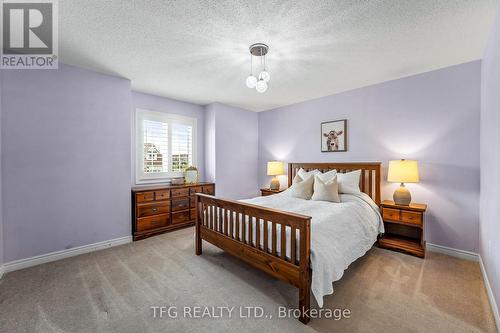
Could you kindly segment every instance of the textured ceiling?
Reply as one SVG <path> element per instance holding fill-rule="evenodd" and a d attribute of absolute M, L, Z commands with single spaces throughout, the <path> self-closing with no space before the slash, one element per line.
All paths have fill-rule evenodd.
<path fill-rule="evenodd" d="M 59 5 L 60 58 L 62 62 L 124 77 L 130 79 L 135 90 L 201 104 L 219 102 L 257 111 L 265 110 L 372 84 L 432 70 L 481 58 L 496 7 L 497 0 L 406 0 L 296 1 L 158 1 L 60 0 Z M 266 61 L 271 80 L 268 91 L 262 95 L 244 85 L 249 71 L 249 59 L 248 46 L 255 42 L 265 42 L 271 47 Z"/>

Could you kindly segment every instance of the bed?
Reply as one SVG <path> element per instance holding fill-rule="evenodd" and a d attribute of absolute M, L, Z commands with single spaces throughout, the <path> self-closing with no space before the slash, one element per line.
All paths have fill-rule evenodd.
<path fill-rule="evenodd" d="M 299 308 L 301 312 L 300 321 L 306 324 L 309 320 L 311 290 L 320 307 L 323 303 L 323 296 L 333 293 L 332 282 L 341 278 L 344 271 L 350 263 L 363 255 L 376 241 L 378 233 L 383 231 L 383 226 L 378 209 L 380 202 L 380 162 L 369 163 L 289 163 L 288 168 L 288 179 L 289 187 L 300 167 L 306 171 L 317 169 L 323 172 L 334 170 L 343 173 L 361 169 L 360 195 L 341 195 L 341 203 L 333 203 L 292 198 L 283 193 L 270 196 L 238 201 L 226 200 L 203 194 L 197 194 L 197 204 L 198 216 L 196 224 L 195 251 L 197 255 L 202 255 L 202 240 L 207 241 L 272 276 L 299 288 Z"/>

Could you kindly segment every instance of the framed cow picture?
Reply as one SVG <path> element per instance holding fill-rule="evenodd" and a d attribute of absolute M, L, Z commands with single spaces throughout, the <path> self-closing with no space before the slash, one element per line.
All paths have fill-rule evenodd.
<path fill-rule="evenodd" d="M 342 119 L 344 120 L 339 120 L 324 122 L 321 123 L 321 152 L 347 152 L 347 119 Z"/>

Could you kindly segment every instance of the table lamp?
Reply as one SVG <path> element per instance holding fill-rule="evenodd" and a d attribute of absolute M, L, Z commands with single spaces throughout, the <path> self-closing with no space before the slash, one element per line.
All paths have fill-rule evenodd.
<path fill-rule="evenodd" d="M 269 161 L 267 164 L 267 175 L 269 176 L 273 176 L 273 177 L 270 184 L 270 189 L 273 190 L 279 190 L 280 186 L 280 182 L 276 176 L 285 174 L 284 173 L 284 167 L 283 162 L 277 161 Z"/>
<path fill-rule="evenodd" d="M 393 197 L 395 204 L 399 205 L 408 206 L 411 201 L 411 195 L 409 191 L 405 186 L 404 183 L 419 183 L 419 174 L 417 161 L 411 160 L 403 160 L 393 160 L 389 161 L 388 176 L 388 182 L 394 182 L 401 183 L 401 186 L 394 192 Z"/>

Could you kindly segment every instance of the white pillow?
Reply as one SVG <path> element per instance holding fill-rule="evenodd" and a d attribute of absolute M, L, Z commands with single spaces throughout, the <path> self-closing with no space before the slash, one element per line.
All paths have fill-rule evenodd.
<path fill-rule="evenodd" d="M 350 194 L 357 194 L 361 193 L 359 186 L 360 180 L 361 170 L 357 170 L 347 173 L 337 173 L 338 191 L 339 193 Z"/>
<path fill-rule="evenodd" d="M 340 201 L 338 191 L 338 184 L 336 175 L 332 178 L 327 181 L 324 181 L 323 178 L 325 174 L 321 175 L 315 175 L 314 178 L 314 187 L 313 185 L 314 191 L 311 200 L 320 201 L 327 201 L 339 203 Z"/>
<path fill-rule="evenodd" d="M 307 200 L 311 199 L 313 193 L 313 189 L 314 177 L 308 177 L 305 179 L 303 179 L 297 174 L 294 179 L 291 186 L 286 190 L 281 193 L 287 196 L 299 198 Z"/>
<path fill-rule="evenodd" d="M 311 176 L 313 176 L 317 174 L 318 174 L 322 173 L 318 170 L 317 169 L 307 172 L 302 168 L 301 167 L 297 173 L 302 179 L 305 179 Z"/>
<path fill-rule="evenodd" d="M 337 171 L 335 170 L 330 170 L 330 171 L 323 173 L 321 173 L 321 172 L 317 174 L 323 182 L 327 182 L 331 180 L 336 177 L 337 173 Z"/>

